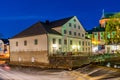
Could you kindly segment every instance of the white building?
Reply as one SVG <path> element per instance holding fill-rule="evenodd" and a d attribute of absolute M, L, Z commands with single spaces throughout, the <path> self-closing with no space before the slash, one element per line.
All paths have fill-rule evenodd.
<path fill-rule="evenodd" d="M 45 23 L 43 22 L 39 22 L 28 28 L 20 33 L 16 35 L 12 38 L 10 40 L 10 61 L 13 62 L 36 62 L 45 63 L 49 63 L 48 55 L 55 54 L 60 54 L 65 53 L 65 54 L 69 53 L 69 52 L 73 54 L 77 52 L 77 53 L 81 53 L 85 54 L 86 53 L 90 53 L 91 51 L 91 40 L 85 38 L 85 34 L 86 32 L 85 30 L 76 16 L 72 16 L 72 17 L 62 19 L 51 22 L 47 21 Z"/>

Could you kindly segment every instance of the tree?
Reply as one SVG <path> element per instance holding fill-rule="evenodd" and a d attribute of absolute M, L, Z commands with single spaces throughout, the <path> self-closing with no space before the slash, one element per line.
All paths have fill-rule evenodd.
<path fill-rule="evenodd" d="M 115 43 L 113 44 L 117 43 L 116 44 L 120 42 L 120 13 L 118 13 L 110 17 L 110 19 L 106 22 L 105 29 L 105 33 L 106 37 L 105 35 L 105 40 L 107 44 L 111 43 L 111 44 Z"/>

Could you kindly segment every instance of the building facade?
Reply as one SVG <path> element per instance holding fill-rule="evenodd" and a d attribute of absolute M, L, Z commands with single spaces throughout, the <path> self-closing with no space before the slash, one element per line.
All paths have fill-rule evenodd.
<path fill-rule="evenodd" d="M 10 41 L 10 61 L 13 62 L 33 62 L 44 63 L 49 64 L 49 60 L 48 56 L 51 55 L 58 54 L 62 54 L 66 55 L 69 53 L 75 55 L 76 51 L 78 53 L 83 53 L 83 54 L 87 53 L 91 53 L 91 40 L 85 38 L 86 31 L 85 30 L 79 21 L 76 16 L 71 16 L 73 17 L 70 17 L 54 21 L 50 22 L 49 21 L 43 22 L 39 22 L 30 27 L 18 34 L 13 37 L 14 38 L 9 39 Z"/>

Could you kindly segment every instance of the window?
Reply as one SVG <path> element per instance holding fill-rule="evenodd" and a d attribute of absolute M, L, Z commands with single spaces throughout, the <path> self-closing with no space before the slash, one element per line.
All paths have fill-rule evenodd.
<path fill-rule="evenodd" d="M 75 22 L 76 22 L 76 19 L 72 20 Z"/>
<path fill-rule="evenodd" d="M 72 35 L 72 33 L 73 32 L 69 31 L 69 35 Z"/>
<path fill-rule="evenodd" d="M 82 37 L 84 37 L 84 34 L 82 34 Z"/>
<path fill-rule="evenodd" d="M 78 36 L 80 36 L 80 33 L 78 33 Z"/>
<path fill-rule="evenodd" d="M 78 29 L 80 29 L 80 26 L 78 26 Z"/>
<path fill-rule="evenodd" d="M 55 44 L 56 43 L 56 39 L 54 37 L 53 39 L 53 44 Z"/>
<path fill-rule="evenodd" d="M 66 45 L 67 44 L 67 40 L 64 40 L 64 44 Z"/>
<path fill-rule="evenodd" d="M 72 40 L 70 40 L 70 45 L 72 45 Z"/>
<path fill-rule="evenodd" d="M 79 41 L 79 45 L 81 45 L 81 41 Z"/>
<path fill-rule="evenodd" d="M 76 24 L 74 24 L 74 28 L 76 28 Z"/>
<path fill-rule="evenodd" d="M 61 44 L 62 43 L 60 38 L 59 40 L 59 44 Z"/>
<path fill-rule="evenodd" d="M 73 26 L 71 25 L 73 24 L 69 23 L 69 27 Z"/>
<path fill-rule="evenodd" d="M 35 46 L 36 45 L 38 44 L 38 40 L 36 38 L 34 41 Z"/>
<path fill-rule="evenodd" d="M 89 47 L 90 46 L 90 42 L 88 42 Z"/>
<path fill-rule="evenodd" d="M 84 45 L 84 40 L 82 43 L 83 47 Z"/>
<path fill-rule="evenodd" d="M 87 40 L 86 42 L 86 47 L 87 45 Z"/>
<path fill-rule="evenodd" d="M 76 32 L 74 32 L 74 35 L 76 35 Z"/>
<path fill-rule="evenodd" d="M 65 29 L 64 32 L 65 35 L 67 33 Z"/>
<path fill-rule="evenodd" d="M 83 50 L 84 52 L 84 47 Z"/>
<path fill-rule="evenodd" d="M 24 46 L 27 46 L 27 41 L 25 39 L 24 44 Z"/>
<path fill-rule="evenodd" d="M 16 46 L 18 46 L 18 42 L 16 42 Z"/>

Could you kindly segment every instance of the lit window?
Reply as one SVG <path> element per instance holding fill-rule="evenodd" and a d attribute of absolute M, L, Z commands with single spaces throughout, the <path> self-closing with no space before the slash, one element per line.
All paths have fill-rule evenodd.
<path fill-rule="evenodd" d="M 38 40 L 36 38 L 34 41 L 35 46 L 36 45 L 38 44 Z"/>
<path fill-rule="evenodd" d="M 27 46 L 27 41 L 25 39 L 24 44 L 24 46 Z"/>

